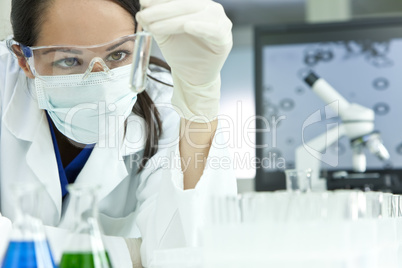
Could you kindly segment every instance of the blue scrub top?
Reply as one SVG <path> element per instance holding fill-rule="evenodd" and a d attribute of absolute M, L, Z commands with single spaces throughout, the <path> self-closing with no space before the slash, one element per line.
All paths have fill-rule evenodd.
<path fill-rule="evenodd" d="M 46 113 L 48 121 L 53 143 L 56 159 L 57 161 L 59 177 L 61 186 L 62 196 L 64 197 L 68 193 L 67 189 L 67 185 L 75 182 L 75 180 L 87 161 L 92 151 L 95 144 L 90 144 L 85 146 L 77 156 L 65 167 L 63 166 L 55 134 L 52 123 L 51 124 L 51 119 L 47 113 Z"/>

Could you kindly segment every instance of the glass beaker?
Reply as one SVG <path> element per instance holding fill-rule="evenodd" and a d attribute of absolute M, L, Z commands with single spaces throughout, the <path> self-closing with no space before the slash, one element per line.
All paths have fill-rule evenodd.
<path fill-rule="evenodd" d="M 311 180 L 312 170 L 310 169 L 303 170 L 293 169 L 287 169 L 286 171 L 285 169 L 286 183 L 286 187 L 288 191 L 292 191 L 307 192 L 311 191 Z"/>
<path fill-rule="evenodd" d="M 96 185 L 88 185 L 70 184 L 68 186 L 68 190 L 71 197 L 71 201 L 69 205 L 73 208 L 74 212 L 73 219 L 74 223 L 72 232 L 69 236 L 66 246 L 63 251 L 59 267 L 62 268 L 111 268 L 112 266 L 109 256 L 105 248 L 102 240 L 100 226 L 99 228 L 97 217 L 98 213 L 97 208 L 97 192 L 100 187 Z"/>
<path fill-rule="evenodd" d="M 332 195 L 329 201 L 329 207 L 328 211 L 329 215 L 329 219 L 334 220 L 356 220 L 365 219 L 371 215 L 367 213 L 367 198 L 364 192 L 360 190 L 337 189 L 332 191 Z"/>
<path fill-rule="evenodd" d="M 51 268 L 56 267 L 54 261 L 47 238 L 46 237 L 42 222 L 39 218 L 39 211 L 41 208 L 39 201 L 41 192 L 43 191 L 43 186 L 37 183 L 19 183 L 17 184 L 13 184 L 11 188 L 15 196 L 16 212 L 15 219 L 9 243 L 2 264 L 2 268 Z"/>
<path fill-rule="evenodd" d="M 370 191 L 369 192 L 365 192 L 366 200 L 366 205 L 367 209 L 366 214 L 367 212 L 367 218 L 374 219 L 384 218 L 383 217 L 383 213 L 382 209 L 383 209 L 384 196 L 382 192 Z"/>

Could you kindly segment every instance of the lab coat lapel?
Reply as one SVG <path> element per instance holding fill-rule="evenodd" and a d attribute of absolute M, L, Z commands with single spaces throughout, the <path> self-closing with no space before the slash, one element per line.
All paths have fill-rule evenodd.
<path fill-rule="evenodd" d="M 27 153 L 26 160 L 28 165 L 46 188 L 46 190 L 55 204 L 58 219 L 60 219 L 61 211 L 61 189 L 56 158 L 47 119 L 45 113 L 42 113 L 42 117 L 39 126 L 32 143 Z"/>
<path fill-rule="evenodd" d="M 130 155 L 142 150 L 146 141 L 146 125 L 144 119 L 136 115 L 132 114 L 127 120 L 126 125 L 126 131 L 123 133 L 118 133 L 119 136 L 116 140 L 123 142 L 116 142 L 112 145 L 107 142 L 102 143 L 102 142 L 95 146 L 87 162 L 77 178 L 75 183 L 94 184 L 101 185 L 101 188 L 98 193 L 99 200 L 101 200 L 107 196 L 120 183 L 129 175 L 131 168 L 126 166 L 124 160 L 124 156 Z"/>
<path fill-rule="evenodd" d="M 46 116 L 43 110 L 39 109 L 34 94 L 29 90 L 26 77 L 19 77 L 16 88 L 5 111 L 2 119 L 5 125 L 8 129 L 17 139 L 27 141 L 31 143 L 25 155 L 26 163 L 33 172 L 37 178 L 46 188 L 47 193 L 49 194 L 55 205 L 46 207 L 47 215 L 55 215 L 52 213 L 57 213 L 58 219 L 60 218 L 61 208 L 61 192 L 57 166 L 50 132 Z M 52 208 L 54 211 L 50 211 Z"/>
<path fill-rule="evenodd" d="M 119 156 L 119 152 L 118 148 L 102 148 L 96 146 L 93 150 L 87 162 L 75 181 L 76 184 L 80 183 L 87 184 L 96 185 L 100 185 L 101 187 L 98 193 L 98 199 L 100 200 L 107 196 L 122 180 L 128 176 L 128 172 L 126 166 L 124 162 Z"/>
<path fill-rule="evenodd" d="M 147 133 L 146 124 L 144 119 L 135 114 L 131 114 L 128 118 L 126 122 L 126 129 L 123 140 L 122 145 L 120 148 L 120 157 L 122 157 L 134 154 L 144 149 L 146 143 Z"/>
<path fill-rule="evenodd" d="M 105 197 L 123 180 L 127 177 L 128 173 L 124 161 L 120 161 L 118 158 L 118 151 L 114 148 L 103 148 L 95 146 L 90 156 L 74 183 L 76 185 L 80 184 L 85 185 L 91 185 L 100 187 L 97 193 L 97 199 L 101 200 Z M 77 213 L 82 213 L 92 205 L 90 198 L 81 198 L 79 211 L 75 211 L 75 206 L 69 204 L 71 201 L 71 195 L 68 195 L 63 204 L 63 218 L 59 227 L 69 229 L 73 228 L 74 220 L 74 216 Z"/>

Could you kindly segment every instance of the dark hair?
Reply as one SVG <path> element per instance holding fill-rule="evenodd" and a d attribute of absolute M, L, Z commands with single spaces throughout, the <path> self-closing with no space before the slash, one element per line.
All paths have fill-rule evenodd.
<path fill-rule="evenodd" d="M 27 46 L 34 46 L 36 43 L 43 23 L 46 18 L 46 13 L 50 6 L 54 0 L 12 0 L 11 20 L 14 37 L 14 40 Z M 142 170 L 147 162 L 156 152 L 158 148 L 158 141 L 162 131 L 162 124 L 159 113 L 156 108 L 152 100 L 147 93 L 144 91 L 137 96 L 137 101 L 133 108 L 133 113 L 145 119 L 147 130 L 147 139 L 140 167 L 138 171 Z M 136 26 L 135 14 L 139 11 L 140 6 L 138 0 L 111 0 L 129 12 L 133 17 L 133 22 Z M 158 64 L 158 61 L 151 57 L 151 63 Z"/>

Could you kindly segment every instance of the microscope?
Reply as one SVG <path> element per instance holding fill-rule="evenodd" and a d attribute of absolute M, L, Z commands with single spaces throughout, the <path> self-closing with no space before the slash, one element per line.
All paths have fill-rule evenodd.
<path fill-rule="evenodd" d="M 327 81 L 310 71 L 303 80 L 311 87 L 312 91 L 320 97 L 327 105 L 325 108 L 327 119 L 340 116 L 341 122 L 327 125 L 327 131 L 309 141 L 304 142 L 304 134 L 302 131 L 302 144 L 296 150 L 295 156 L 296 164 L 296 169 L 304 170 L 312 168 L 311 185 L 313 190 L 327 190 L 327 181 L 320 178 L 321 171 L 320 167 L 322 162 L 336 168 L 338 163 L 338 157 L 331 157 L 327 149 L 332 145 L 336 145 L 341 137 L 346 136 L 349 138 L 353 154 L 352 159 L 353 171 L 362 173 L 366 171 L 366 157 L 364 151 L 365 147 L 371 153 L 377 156 L 380 160 L 384 161 L 388 160 L 390 156 L 381 139 L 379 132 L 374 130 L 374 113 L 372 110 L 355 103 L 350 103 L 331 86 Z M 322 121 L 320 111 L 313 114 L 303 123 L 303 130 L 309 125 L 317 122 Z"/>

